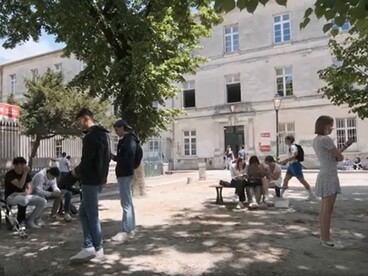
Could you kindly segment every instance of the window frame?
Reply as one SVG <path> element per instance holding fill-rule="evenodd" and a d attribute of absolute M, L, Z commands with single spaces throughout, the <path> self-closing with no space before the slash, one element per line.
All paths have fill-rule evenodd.
<path fill-rule="evenodd" d="M 276 45 L 282 44 L 284 43 L 288 43 L 292 41 L 291 22 L 291 15 L 288 11 L 287 13 L 277 14 L 273 15 L 273 44 Z M 289 39 L 287 40 L 285 40 L 284 28 L 284 24 L 287 23 L 288 23 L 289 27 Z M 277 42 L 276 39 L 276 26 L 280 26 L 281 39 L 282 40 Z M 279 22 L 275 22 L 276 17 L 280 17 L 280 21 Z M 288 15 L 288 19 L 286 20 L 285 21 L 283 17 L 286 15 Z"/>
<path fill-rule="evenodd" d="M 55 155 L 56 157 L 60 157 L 62 155 L 63 151 L 63 140 L 61 139 L 55 139 L 54 141 L 54 145 Z"/>
<path fill-rule="evenodd" d="M 10 93 L 12 94 L 16 94 L 17 79 L 17 75 L 15 74 L 11 74 L 9 75 L 10 79 Z"/>
<path fill-rule="evenodd" d="M 182 97 L 182 107 L 186 109 L 192 108 L 196 108 L 196 96 L 195 81 L 193 80 L 189 80 L 191 81 L 187 81 L 183 84 Z M 194 106 L 188 106 L 188 108 L 185 104 L 185 92 L 187 91 L 191 91 L 193 90 L 194 92 Z"/>
<path fill-rule="evenodd" d="M 275 68 L 276 80 L 276 93 L 280 95 L 282 97 L 289 97 L 294 96 L 294 84 L 293 71 L 293 67 L 291 66 L 287 66 L 285 67 L 279 67 Z M 287 78 L 290 77 L 291 79 L 291 94 L 289 95 L 287 95 Z M 283 86 L 282 94 L 279 93 L 278 85 L 279 85 L 278 81 L 281 77 L 282 78 Z M 277 71 L 282 70 L 282 75 L 279 75 Z M 291 73 L 286 73 L 286 72 L 289 68 Z"/>
<path fill-rule="evenodd" d="M 355 132 L 355 135 L 353 135 L 354 141 L 356 143 L 358 139 L 357 117 L 347 117 L 343 118 L 335 118 L 335 126 L 336 142 L 336 146 L 339 150 L 343 148 L 345 143 L 348 139 L 350 137 L 349 135 L 349 131 L 351 132 Z M 339 134 L 342 130 L 344 133 L 344 139 L 340 141 L 341 136 Z M 340 121 L 342 120 L 345 126 L 341 127 L 341 124 L 338 123 L 339 119 Z M 354 126 L 349 126 L 349 121 L 353 121 L 354 122 Z M 348 148 L 348 150 L 351 149 L 352 148 Z"/>
<path fill-rule="evenodd" d="M 224 31 L 224 37 L 223 35 L 224 43 L 224 54 L 229 54 L 239 52 L 240 49 L 239 24 L 237 23 L 235 24 L 224 26 L 223 33 Z M 227 38 L 230 38 L 230 48 L 228 51 L 226 43 L 226 41 L 227 43 Z M 234 40 L 235 42 L 234 36 L 236 36 L 237 34 L 237 47 L 235 50 L 235 45 Z M 227 33 L 227 29 L 230 29 L 229 33 Z M 235 32 L 234 29 L 236 26 L 237 30 Z"/>
<path fill-rule="evenodd" d="M 183 155 L 189 157 L 193 156 L 197 156 L 197 131 L 193 129 L 189 130 L 184 130 L 183 133 Z M 188 153 L 186 150 L 186 144 L 188 144 Z M 186 140 L 189 140 L 189 142 L 186 142 Z M 186 136 L 186 132 L 188 133 Z M 194 135 L 193 133 L 194 131 Z M 193 141 L 194 139 L 194 142 Z M 194 147 L 193 145 L 194 144 Z"/>
<path fill-rule="evenodd" d="M 285 137 L 288 135 L 292 135 L 295 139 L 295 121 L 291 121 L 287 122 L 279 122 L 278 129 L 279 129 L 278 133 L 279 141 L 278 139 L 279 145 L 279 153 L 282 154 L 288 154 L 288 145 L 285 144 Z"/>

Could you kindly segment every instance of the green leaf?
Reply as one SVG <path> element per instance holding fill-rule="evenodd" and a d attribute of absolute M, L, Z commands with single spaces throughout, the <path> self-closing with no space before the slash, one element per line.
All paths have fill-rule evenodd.
<path fill-rule="evenodd" d="M 235 0 L 222 0 L 222 8 L 227 12 L 228 12 L 234 9 L 236 5 L 235 4 Z"/>
<path fill-rule="evenodd" d="M 319 18 L 323 17 L 324 14 L 326 10 L 325 9 L 323 6 L 317 6 L 314 11 L 315 11 L 315 13 L 318 19 L 321 19 Z"/>
<path fill-rule="evenodd" d="M 258 5 L 258 0 L 248 0 L 247 11 L 250 13 L 254 13 L 254 12 L 256 9 Z"/>
<path fill-rule="evenodd" d="M 304 18 L 302 22 L 301 22 L 299 26 L 301 28 L 299 29 L 304 29 L 309 23 L 310 22 L 310 18 L 306 17 L 307 18 Z"/>
<path fill-rule="evenodd" d="M 311 8 L 308 8 L 305 12 L 304 16 L 305 18 L 310 16 L 312 14 L 313 10 L 313 8 L 309 7 Z"/>
<path fill-rule="evenodd" d="M 276 2 L 280 5 L 286 6 L 287 2 L 287 0 L 276 0 Z"/>
<path fill-rule="evenodd" d="M 324 25 L 323 28 L 323 32 L 326 33 L 332 28 L 333 24 L 334 23 L 328 23 Z"/>
<path fill-rule="evenodd" d="M 245 0 L 238 0 L 237 3 L 237 7 L 241 10 L 245 9 L 247 5 L 247 2 L 249 1 Z"/>
<path fill-rule="evenodd" d="M 346 21 L 346 17 L 344 16 L 339 16 L 334 19 L 334 23 L 338 26 L 342 26 Z"/>
<path fill-rule="evenodd" d="M 334 18 L 336 14 L 333 10 L 330 9 L 326 11 L 324 15 L 327 21 L 328 21 Z"/>
<path fill-rule="evenodd" d="M 270 0 L 259 0 L 259 4 L 260 3 L 265 6 L 269 1 Z"/>
<path fill-rule="evenodd" d="M 340 14 L 346 14 L 347 10 L 348 10 L 349 6 L 346 0 L 336 0 L 333 2 L 333 6 L 336 11 Z"/>
<path fill-rule="evenodd" d="M 359 5 L 357 8 L 351 9 L 350 13 L 352 17 L 356 18 L 357 19 L 366 19 L 367 17 L 367 12 L 364 6 Z"/>
<path fill-rule="evenodd" d="M 339 34 L 339 30 L 337 29 L 332 29 L 330 32 L 330 34 L 334 37 L 338 35 Z"/>

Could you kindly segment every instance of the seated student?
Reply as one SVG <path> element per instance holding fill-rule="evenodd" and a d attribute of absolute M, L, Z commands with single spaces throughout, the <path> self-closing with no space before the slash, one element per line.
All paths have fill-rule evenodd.
<path fill-rule="evenodd" d="M 65 202 L 64 203 L 64 219 L 68 222 L 72 220 L 72 218 L 70 214 L 71 212 L 71 208 L 72 206 L 71 201 L 73 194 L 81 194 L 81 193 L 80 189 L 75 188 L 74 185 L 79 181 L 78 177 L 74 176 L 72 172 L 70 172 L 58 178 L 57 184 L 59 188 L 64 195 Z"/>
<path fill-rule="evenodd" d="M 269 173 L 263 167 L 260 163 L 258 158 L 255 156 L 251 156 L 249 160 L 249 164 L 247 168 L 247 173 L 248 179 L 246 189 L 247 189 L 247 193 L 251 194 L 251 198 L 248 198 L 249 207 L 252 208 L 258 208 L 261 202 L 262 190 L 262 186 L 267 185 L 267 180 L 265 177 L 269 175 Z M 253 199 L 253 194 L 255 197 L 255 202 Z"/>
<path fill-rule="evenodd" d="M 276 163 L 276 162 L 272 156 L 267 156 L 265 159 L 265 164 L 267 165 L 267 169 L 269 173 L 268 178 L 268 185 L 263 186 L 264 203 L 265 201 L 267 204 L 268 198 L 268 188 L 270 187 L 274 187 L 275 189 L 276 197 L 281 197 L 281 191 L 282 179 L 281 172 L 282 174 L 282 169 L 280 165 Z"/>
<path fill-rule="evenodd" d="M 52 167 L 50 168 L 44 169 L 40 171 L 34 176 L 32 181 L 33 187 L 33 194 L 40 196 L 46 199 L 54 199 L 54 202 L 51 213 L 51 218 L 56 218 L 57 211 L 59 206 L 62 199 L 62 194 L 60 190 L 57 185 L 57 179 L 61 173 L 57 167 Z M 42 222 L 39 223 L 42 224 Z"/>
<path fill-rule="evenodd" d="M 45 207 L 46 203 L 45 199 L 36 195 L 32 195 L 32 186 L 31 182 L 32 180 L 29 174 L 29 168 L 30 167 L 26 166 L 27 162 L 23 157 L 17 157 L 13 159 L 13 169 L 7 172 L 5 176 L 5 198 L 8 205 L 20 205 L 25 207 L 29 205 L 30 206 L 36 206 L 30 215 L 27 220 L 27 227 L 36 229 L 41 227 L 35 223 L 35 220 L 41 216 Z"/>
<path fill-rule="evenodd" d="M 241 157 L 238 157 L 235 162 L 234 162 L 230 165 L 231 181 L 230 185 L 236 188 L 236 193 L 239 197 L 239 201 L 236 207 L 236 209 L 240 209 L 244 207 L 245 198 L 246 176 L 246 164 L 245 160 Z M 249 196 L 248 193 L 247 196 Z"/>

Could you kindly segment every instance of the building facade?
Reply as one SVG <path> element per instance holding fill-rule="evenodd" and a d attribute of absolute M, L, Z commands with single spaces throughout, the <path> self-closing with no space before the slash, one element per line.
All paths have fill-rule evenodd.
<path fill-rule="evenodd" d="M 325 84 L 318 77 L 318 71 L 335 63 L 328 49 L 329 35 L 322 32 L 324 21 L 314 18 L 305 29 L 300 30 L 299 25 L 306 9 L 314 4 L 313 0 L 302 1 L 290 0 L 287 7 L 278 6 L 274 0 L 265 6 L 259 6 L 253 15 L 245 11 L 234 10 L 225 15 L 223 23 L 214 27 L 212 36 L 201 41 L 203 48 L 199 53 L 210 60 L 200 68 L 195 76 L 187 76 L 182 93 L 174 100 L 173 107 L 186 109 L 186 115 L 180 117 L 172 127 L 173 163 L 175 169 L 196 169 L 199 162 L 206 162 L 208 168 L 224 169 L 223 157 L 226 145 L 230 145 L 235 153 L 243 144 L 250 153 L 261 157 L 276 154 L 276 119 L 273 101 L 275 94 L 282 96 L 282 103 L 279 112 L 279 145 L 281 157 L 289 152 L 283 138 L 289 134 L 295 135 L 296 140 L 305 150 L 305 167 L 319 167 L 312 146 L 314 136 L 314 123 L 319 115 L 328 115 L 335 118 L 335 130 L 331 136 L 340 148 L 349 136 L 357 140 L 346 154 L 349 159 L 359 156 L 365 159 L 368 154 L 368 146 L 364 141 L 364 137 L 368 132 L 368 123 L 360 119 L 346 107 L 336 107 L 316 92 Z M 344 37 L 351 26 L 347 23 L 340 27 L 341 33 L 340 38 Z"/>

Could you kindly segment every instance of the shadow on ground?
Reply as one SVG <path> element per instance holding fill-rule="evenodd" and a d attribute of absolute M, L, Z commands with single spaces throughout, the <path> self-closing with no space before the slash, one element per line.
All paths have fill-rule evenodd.
<path fill-rule="evenodd" d="M 366 260 L 368 244 L 366 234 L 368 188 L 359 186 L 345 188 L 347 196 L 342 196 L 337 203 L 334 224 L 337 230 L 333 233 L 345 241 L 348 249 L 341 251 L 332 251 L 319 245 L 317 233 L 318 227 L 318 202 L 304 202 L 302 189 L 291 189 L 289 209 L 274 209 L 251 211 L 245 210 L 235 211 L 233 202 L 222 206 L 214 204 L 212 200 L 204 201 L 202 209 L 196 210 L 187 208 L 177 209 L 164 224 L 138 226 L 135 237 L 123 245 L 115 244 L 108 240 L 120 229 L 120 220 L 103 220 L 104 244 L 106 259 L 77 266 L 68 265 L 68 258 L 80 249 L 81 231 L 77 223 L 67 224 L 56 222 L 39 231 L 32 231 L 28 240 L 22 240 L 9 232 L 1 229 L 0 261 L 5 267 L 6 275 L 135 275 L 365 275 L 368 268 Z M 160 216 L 159 212 L 151 216 Z"/>

